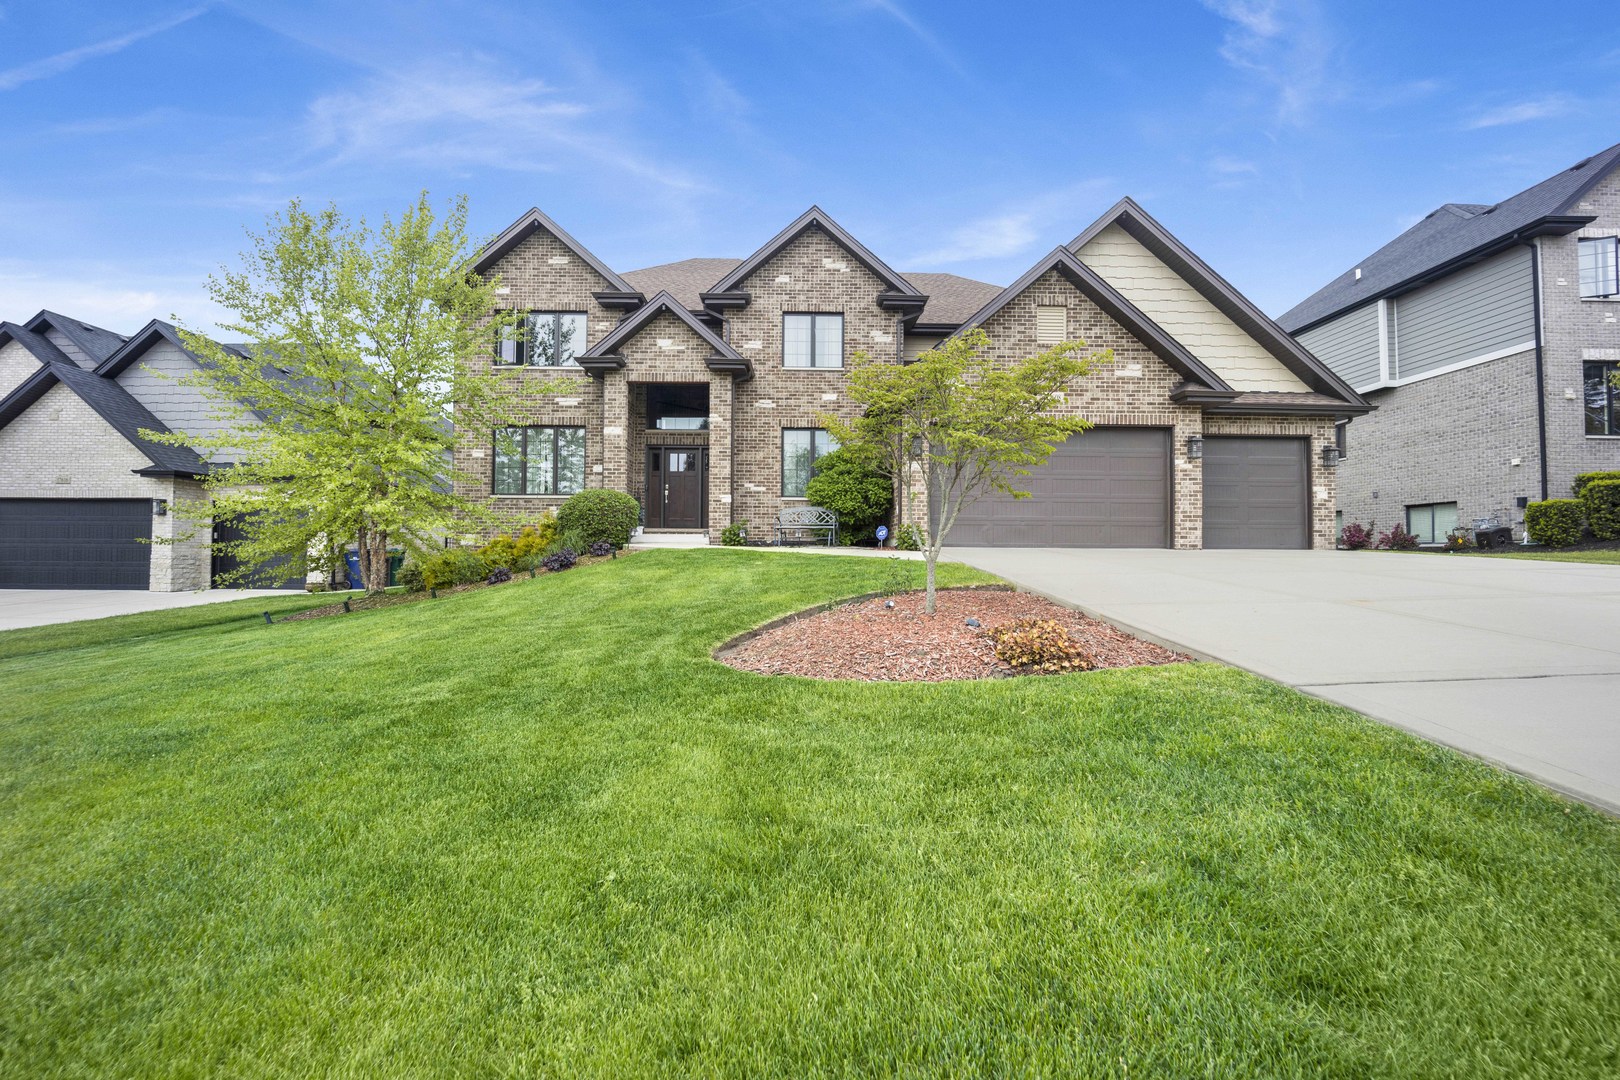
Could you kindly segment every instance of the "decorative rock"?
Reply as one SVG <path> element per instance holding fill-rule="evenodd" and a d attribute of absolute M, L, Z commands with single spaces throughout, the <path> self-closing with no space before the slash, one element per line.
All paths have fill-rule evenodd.
<path fill-rule="evenodd" d="M 983 624 L 976 618 L 970 617 L 966 619 L 966 626 L 977 628 Z"/>
<path fill-rule="evenodd" d="M 891 610 L 895 608 L 895 601 L 891 599 L 884 602 L 884 607 Z"/>

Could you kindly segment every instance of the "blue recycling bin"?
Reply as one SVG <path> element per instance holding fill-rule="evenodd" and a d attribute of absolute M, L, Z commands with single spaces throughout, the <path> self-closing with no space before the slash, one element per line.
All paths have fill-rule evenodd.
<path fill-rule="evenodd" d="M 345 559 L 347 571 L 347 584 L 349 589 L 360 589 L 364 587 L 359 561 L 358 552 L 354 550 L 345 551 Z"/>

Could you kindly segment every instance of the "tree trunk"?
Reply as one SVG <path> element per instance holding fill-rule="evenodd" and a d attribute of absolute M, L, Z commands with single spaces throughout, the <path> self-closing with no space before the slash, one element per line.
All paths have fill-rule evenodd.
<path fill-rule="evenodd" d="M 930 545 L 925 551 L 926 577 L 926 589 L 925 610 L 926 614 L 934 614 L 936 605 L 936 565 L 938 554 L 935 548 Z"/>
<path fill-rule="evenodd" d="M 363 586 L 368 594 L 384 592 L 387 585 L 388 569 L 387 532 L 362 526 L 358 531 L 357 542 L 358 556 Z"/>

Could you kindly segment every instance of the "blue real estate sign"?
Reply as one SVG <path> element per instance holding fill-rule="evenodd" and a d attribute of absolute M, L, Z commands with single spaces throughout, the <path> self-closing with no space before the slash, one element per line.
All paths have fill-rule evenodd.
<path fill-rule="evenodd" d="M 876 538 L 881 546 L 887 540 L 889 533 L 887 526 L 879 525 L 876 530 Z"/>

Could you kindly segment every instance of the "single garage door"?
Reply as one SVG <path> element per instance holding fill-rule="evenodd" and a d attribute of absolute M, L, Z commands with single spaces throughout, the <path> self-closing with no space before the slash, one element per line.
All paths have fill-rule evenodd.
<path fill-rule="evenodd" d="M 0 499 L 0 588 L 68 588 L 149 589 L 151 544 L 140 542 L 151 537 L 151 500 L 44 499 Z"/>
<path fill-rule="evenodd" d="M 1206 438 L 1203 464 L 1204 514 L 1203 544 L 1204 548 L 1251 549 L 1309 548 L 1307 440 L 1292 438 L 1210 436 Z"/>
<path fill-rule="evenodd" d="M 1047 463 L 1016 483 L 1031 495 L 1024 500 L 997 493 L 985 497 L 963 509 L 946 541 L 950 546 L 1049 547 L 1167 547 L 1170 543 L 1170 435 L 1168 429 L 1099 427 L 1073 437 L 1058 447 Z"/>

